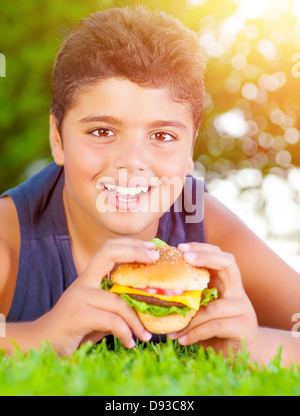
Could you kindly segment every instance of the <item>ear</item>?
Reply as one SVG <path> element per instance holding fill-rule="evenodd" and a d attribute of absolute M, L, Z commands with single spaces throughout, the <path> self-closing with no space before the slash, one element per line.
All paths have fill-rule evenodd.
<path fill-rule="evenodd" d="M 187 167 L 187 171 L 186 175 L 191 175 L 192 172 L 194 168 L 194 163 L 193 159 L 194 147 L 195 140 L 194 138 L 193 143 L 191 149 L 190 156 L 189 154 L 189 159 Z"/>
<path fill-rule="evenodd" d="M 64 166 L 64 154 L 61 136 L 57 128 L 55 117 L 51 112 L 50 117 L 50 144 L 52 152 L 52 155 L 56 164 L 60 166 Z"/>
<path fill-rule="evenodd" d="M 191 175 L 192 172 L 194 168 L 194 164 L 192 154 L 189 158 L 187 170 L 187 174 L 185 175 Z"/>

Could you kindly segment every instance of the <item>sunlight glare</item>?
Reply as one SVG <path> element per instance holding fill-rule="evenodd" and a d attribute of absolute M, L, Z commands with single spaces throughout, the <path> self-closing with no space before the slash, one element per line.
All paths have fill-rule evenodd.
<path fill-rule="evenodd" d="M 189 6 L 197 7 L 200 6 L 206 2 L 208 0 L 187 0 L 188 7 Z"/>
<path fill-rule="evenodd" d="M 235 1 L 239 4 L 238 13 L 242 16 L 248 20 L 254 20 L 260 18 L 266 14 L 270 8 L 270 6 L 274 5 L 274 3 L 278 3 L 279 0 L 237 0 Z"/>
<path fill-rule="evenodd" d="M 299 20 L 300 18 L 300 0 L 294 0 L 294 6 L 293 10 L 295 15 Z"/>
<path fill-rule="evenodd" d="M 244 115 L 242 111 L 237 109 L 233 109 L 229 111 L 220 115 L 215 118 L 214 123 L 216 128 L 220 134 L 226 134 L 232 137 L 242 137 L 247 133 L 248 125 L 244 118 Z"/>

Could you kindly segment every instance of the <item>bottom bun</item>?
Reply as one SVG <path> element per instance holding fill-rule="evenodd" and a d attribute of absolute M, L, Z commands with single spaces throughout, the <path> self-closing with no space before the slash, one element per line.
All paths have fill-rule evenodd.
<path fill-rule="evenodd" d="M 183 315 L 174 313 L 160 317 L 145 314 L 138 312 L 141 321 L 146 329 L 152 333 L 157 334 L 166 334 L 179 331 L 186 327 L 194 316 L 198 312 L 192 309 L 185 317 Z"/>

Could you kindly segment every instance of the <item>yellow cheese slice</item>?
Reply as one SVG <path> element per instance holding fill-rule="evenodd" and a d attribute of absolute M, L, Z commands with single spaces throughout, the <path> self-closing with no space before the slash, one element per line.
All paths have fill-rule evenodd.
<path fill-rule="evenodd" d="M 183 304 L 191 308 L 191 309 L 198 310 L 200 306 L 200 303 L 202 291 L 201 290 L 197 291 L 185 291 L 182 295 L 168 296 L 157 294 L 152 294 L 145 292 L 141 289 L 138 289 L 126 286 L 115 284 L 110 290 L 111 292 L 119 294 L 125 293 L 130 294 L 136 294 L 150 297 L 154 297 L 165 301 L 176 302 Z"/>

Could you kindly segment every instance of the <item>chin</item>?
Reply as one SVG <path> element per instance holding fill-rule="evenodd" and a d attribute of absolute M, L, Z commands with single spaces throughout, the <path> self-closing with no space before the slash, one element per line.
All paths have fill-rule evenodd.
<path fill-rule="evenodd" d="M 114 213 L 112 218 L 109 219 L 109 222 L 107 216 L 104 221 L 101 221 L 102 225 L 108 230 L 113 233 L 124 237 L 132 235 L 132 236 L 140 234 L 144 232 L 151 227 L 154 227 L 155 224 L 159 222 L 159 218 L 145 218 L 145 214 L 138 215 L 137 213 Z"/>

